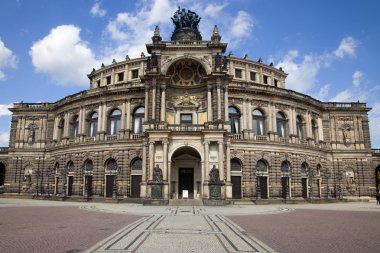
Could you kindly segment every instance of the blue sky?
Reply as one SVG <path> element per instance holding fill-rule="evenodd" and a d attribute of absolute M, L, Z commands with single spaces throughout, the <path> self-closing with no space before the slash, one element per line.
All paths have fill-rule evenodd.
<path fill-rule="evenodd" d="M 121 61 L 127 56 L 138 57 L 145 48 L 145 43 L 150 43 L 155 25 L 159 26 L 164 40 L 169 40 L 173 27 L 170 18 L 178 6 L 193 10 L 201 16 L 200 29 L 204 39 L 209 39 L 214 25 L 218 25 L 223 41 L 229 43 L 227 50 L 240 57 L 247 53 L 251 59 L 256 60 L 260 57 L 267 63 L 273 62 L 276 67 L 283 67 L 288 74 L 286 87 L 326 101 L 353 102 L 359 101 L 367 102 L 368 106 L 373 108 L 370 113 L 371 139 L 373 148 L 380 148 L 380 83 L 378 60 L 380 56 L 380 19 L 378 15 L 380 8 L 380 1 L 334 1 L 320 0 L 316 1 L 248 0 L 203 1 L 199 0 L 144 0 L 140 1 L 122 0 L 104 1 L 74 0 L 2 0 L 0 11 L 0 146 L 8 146 L 10 115 L 7 108 L 15 102 L 53 102 L 66 96 L 88 88 L 89 84 L 86 76 L 94 67 L 99 68 L 101 63 L 110 64 L 112 60 Z"/>

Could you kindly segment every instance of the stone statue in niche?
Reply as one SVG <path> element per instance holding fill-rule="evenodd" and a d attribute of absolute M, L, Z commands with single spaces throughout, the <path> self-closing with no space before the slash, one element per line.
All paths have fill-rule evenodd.
<path fill-rule="evenodd" d="M 153 171 L 153 182 L 156 183 L 162 183 L 163 181 L 163 176 L 162 171 L 158 164 L 156 164 L 156 166 Z"/>
<path fill-rule="evenodd" d="M 342 126 L 342 131 L 343 141 L 346 146 L 350 146 L 351 142 L 350 127 L 348 124 L 346 124 Z"/>
<path fill-rule="evenodd" d="M 34 144 L 35 140 L 36 131 L 36 127 L 35 125 L 31 125 L 30 127 L 29 125 L 28 132 L 28 136 L 27 141 L 29 145 L 30 145 Z"/>
<path fill-rule="evenodd" d="M 220 178 L 219 171 L 216 167 L 217 166 L 213 165 L 212 169 L 211 169 L 209 174 L 210 178 L 210 183 L 218 183 L 220 182 Z"/>

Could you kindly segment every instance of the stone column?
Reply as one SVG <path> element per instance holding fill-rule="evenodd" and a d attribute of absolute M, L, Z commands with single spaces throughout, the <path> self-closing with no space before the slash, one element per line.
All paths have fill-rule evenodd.
<path fill-rule="evenodd" d="M 231 175 L 231 162 L 230 146 L 230 142 L 227 142 L 226 145 L 226 167 L 227 171 L 226 186 L 226 197 L 228 198 L 232 198 L 232 192 Z"/>
<path fill-rule="evenodd" d="M 248 111 L 247 109 L 248 113 L 247 117 L 248 121 L 248 130 L 252 131 L 253 128 L 252 123 L 253 118 L 252 117 L 252 105 L 251 101 L 248 101 Z"/>
<path fill-rule="evenodd" d="M 108 118 L 106 114 L 106 104 L 103 104 L 102 109 L 103 113 L 102 111 L 103 116 L 102 121 L 102 131 L 107 132 L 107 118 Z"/>
<path fill-rule="evenodd" d="M 208 120 L 209 122 L 213 121 L 213 117 L 212 102 L 212 87 L 211 85 L 207 85 L 208 90 L 207 95 L 207 106 Z"/>
<path fill-rule="evenodd" d="M 322 119 L 320 116 L 317 120 L 318 128 L 318 141 L 320 140 L 324 140 L 323 135 L 323 130 Z"/>
<path fill-rule="evenodd" d="M 221 119 L 221 94 L 220 89 L 221 83 L 220 85 L 220 80 L 217 80 L 217 85 L 216 83 L 217 87 L 217 119 Z"/>
<path fill-rule="evenodd" d="M 247 99 L 243 98 L 243 101 L 241 117 L 240 118 L 242 122 L 240 122 L 241 126 L 242 126 L 240 130 L 243 132 L 245 132 L 246 129 L 247 131 L 247 124 L 246 126 L 247 121 L 246 114 L 246 100 Z"/>
<path fill-rule="evenodd" d="M 223 120 L 227 121 L 229 120 L 228 105 L 228 90 L 227 83 L 224 90 L 224 95 L 225 95 L 224 99 L 224 103 L 225 107 L 224 109 L 225 119 Z"/>
<path fill-rule="evenodd" d="M 168 165 L 167 167 L 168 159 L 168 142 L 169 141 L 165 140 L 163 142 L 163 179 L 164 181 L 168 181 L 168 176 L 167 178 L 168 172 Z"/>
<path fill-rule="evenodd" d="M 204 165 L 205 163 L 204 170 L 204 179 L 205 181 L 209 181 L 209 146 L 210 142 L 206 141 L 204 143 Z"/>
<path fill-rule="evenodd" d="M 144 120 L 146 121 L 150 120 L 148 119 L 148 115 L 149 99 L 149 85 L 146 84 L 145 87 L 145 101 L 144 116 Z"/>
<path fill-rule="evenodd" d="M 144 198 L 147 196 L 146 193 L 146 186 L 147 176 L 146 178 L 147 172 L 147 160 L 146 162 L 147 155 L 146 148 L 147 144 L 144 142 L 143 141 L 142 152 L 142 180 L 140 190 L 141 190 L 140 195 L 143 199 Z"/>
<path fill-rule="evenodd" d="M 58 127 L 60 118 L 57 115 L 54 120 L 53 136 L 53 141 L 57 141 L 58 139 Z"/>
<path fill-rule="evenodd" d="M 69 136 L 70 119 L 70 115 L 69 112 L 66 112 L 65 115 L 65 120 L 64 124 L 65 122 L 64 131 L 64 137 L 68 138 Z"/>
<path fill-rule="evenodd" d="M 156 80 L 157 79 L 153 78 L 152 83 L 152 105 L 151 103 L 152 111 L 152 119 L 155 120 L 156 118 Z"/>
<path fill-rule="evenodd" d="M 123 101 L 122 106 L 121 115 L 122 113 L 121 118 L 121 128 L 122 132 L 121 137 L 124 138 L 125 129 L 126 113 L 126 101 Z"/>
<path fill-rule="evenodd" d="M 218 158 L 219 162 L 218 164 L 220 173 L 220 180 L 223 181 L 224 181 L 224 170 L 223 159 L 224 161 L 223 156 L 223 141 L 218 141 L 219 150 L 218 154 Z"/>
<path fill-rule="evenodd" d="M 149 159 L 150 157 L 149 162 L 149 180 L 151 181 L 153 177 L 152 172 L 153 174 L 154 163 L 154 159 L 155 155 L 154 150 L 154 143 L 155 145 L 154 141 L 150 141 L 149 144 Z"/>
<path fill-rule="evenodd" d="M 124 136 L 128 139 L 129 139 L 129 135 L 131 127 L 131 106 L 129 98 L 127 101 L 126 99 L 126 123 L 125 130 L 126 136 Z"/>
<path fill-rule="evenodd" d="M 99 132 L 103 131 L 102 127 L 103 127 L 102 123 L 103 119 L 103 114 L 102 103 L 100 103 L 98 109 L 98 132 Z"/>
<path fill-rule="evenodd" d="M 166 114 L 165 116 L 166 111 L 166 107 L 165 103 L 166 99 L 166 85 L 162 85 L 161 88 L 161 113 L 160 118 L 161 122 L 165 122 L 166 118 Z"/>

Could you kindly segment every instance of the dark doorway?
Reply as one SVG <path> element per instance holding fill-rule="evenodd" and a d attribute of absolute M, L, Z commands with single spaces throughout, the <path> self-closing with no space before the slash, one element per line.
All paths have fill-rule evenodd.
<path fill-rule="evenodd" d="M 57 196 L 60 192 L 59 191 L 59 177 L 55 177 L 55 193 Z"/>
<path fill-rule="evenodd" d="M 261 198 L 264 199 L 268 199 L 268 194 L 267 181 L 267 177 L 259 177 L 260 184 L 260 188 Z"/>
<path fill-rule="evenodd" d="M 0 164 L 0 186 L 4 185 L 5 179 L 5 165 L 1 163 Z"/>
<path fill-rule="evenodd" d="M 67 188 L 68 186 L 67 190 L 68 189 L 67 195 L 70 196 L 74 195 L 73 194 L 73 184 L 74 178 L 73 176 L 69 176 L 68 179 L 68 183 Z"/>
<path fill-rule="evenodd" d="M 91 197 L 93 194 L 93 177 L 91 176 L 86 176 L 87 178 L 87 189 L 88 197 Z"/>
<path fill-rule="evenodd" d="M 232 190 L 232 198 L 235 199 L 241 199 L 241 177 L 239 176 L 231 176 Z"/>
<path fill-rule="evenodd" d="M 307 197 L 307 178 L 302 178 L 302 197 L 306 199 Z"/>
<path fill-rule="evenodd" d="M 179 183 L 178 188 L 179 198 L 180 198 L 184 197 L 182 196 L 183 190 L 188 190 L 188 197 L 189 199 L 193 199 L 194 197 L 194 179 L 193 168 L 180 168 L 179 171 Z"/>
<path fill-rule="evenodd" d="M 113 188 L 114 186 L 114 182 L 115 176 L 113 175 L 107 175 L 106 178 L 106 197 L 112 197 Z"/>
<path fill-rule="evenodd" d="M 140 196 L 140 184 L 142 180 L 142 176 L 140 175 L 132 175 L 131 178 L 131 198 L 139 198 Z"/>
<path fill-rule="evenodd" d="M 281 178 L 282 184 L 282 198 L 286 199 L 287 191 L 289 191 L 289 177 L 283 177 Z M 290 193 L 289 194 L 290 196 Z"/>

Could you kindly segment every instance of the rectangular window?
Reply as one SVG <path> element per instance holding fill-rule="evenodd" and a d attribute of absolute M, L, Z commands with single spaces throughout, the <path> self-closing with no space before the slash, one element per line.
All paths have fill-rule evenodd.
<path fill-rule="evenodd" d="M 268 76 L 265 75 L 264 74 L 263 79 L 264 84 L 268 84 Z"/>
<path fill-rule="evenodd" d="M 240 69 L 235 69 L 235 77 L 238 78 L 242 78 L 242 70 Z"/>
<path fill-rule="evenodd" d="M 181 114 L 180 117 L 180 123 L 183 124 L 192 124 L 192 114 Z"/>
<path fill-rule="evenodd" d="M 250 80 L 252 81 L 256 81 L 256 72 L 250 72 Z"/>
<path fill-rule="evenodd" d="M 276 79 L 274 79 L 274 86 L 277 87 L 278 87 L 278 80 Z"/>
<path fill-rule="evenodd" d="M 118 73 L 118 81 L 120 82 L 124 80 L 124 73 L 122 72 L 120 73 Z"/>
<path fill-rule="evenodd" d="M 107 76 L 106 79 L 106 83 L 107 85 L 111 84 L 111 76 Z"/>
<path fill-rule="evenodd" d="M 132 79 L 137 79 L 139 75 L 139 71 L 140 70 L 136 69 L 131 71 L 132 75 Z"/>
<path fill-rule="evenodd" d="M 95 83 L 97 84 L 97 88 L 99 88 L 101 84 L 101 81 L 99 80 Z"/>

